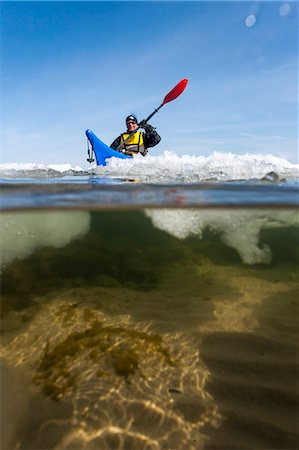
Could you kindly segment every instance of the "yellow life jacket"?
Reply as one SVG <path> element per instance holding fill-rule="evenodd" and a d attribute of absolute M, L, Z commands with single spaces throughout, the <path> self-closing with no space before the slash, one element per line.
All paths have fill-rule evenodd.
<path fill-rule="evenodd" d="M 143 134 L 142 132 L 137 131 L 136 133 L 121 146 L 122 152 L 129 155 L 133 155 L 138 153 L 145 154 L 146 150 L 144 145 Z M 127 133 L 123 133 L 122 135 L 121 133 L 121 142 L 122 144 L 125 140 L 131 134 Z"/>

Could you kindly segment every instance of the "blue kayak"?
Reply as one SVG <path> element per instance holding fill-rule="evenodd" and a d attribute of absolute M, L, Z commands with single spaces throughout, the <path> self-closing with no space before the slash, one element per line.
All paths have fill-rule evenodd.
<path fill-rule="evenodd" d="M 86 130 L 86 135 L 91 145 L 96 159 L 97 165 L 104 166 L 106 165 L 108 159 L 112 157 L 116 157 L 118 158 L 125 159 L 132 158 L 132 156 L 128 155 L 126 155 L 115 150 L 108 146 L 97 137 L 90 129 Z"/>

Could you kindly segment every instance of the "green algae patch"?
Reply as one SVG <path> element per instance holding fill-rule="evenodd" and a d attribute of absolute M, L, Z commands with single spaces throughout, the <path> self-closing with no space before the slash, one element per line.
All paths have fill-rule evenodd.
<path fill-rule="evenodd" d="M 92 371 L 97 378 L 117 376 L 123 378 L 127 383 L 131 383 L 132 377 L 139 372 L 141 376 L 146 378 L 143 368 L 145 356 L 158 358 L 159 362 L 174 368 L 179 366 L 178 361 L 172 357 L 170 351 L 163 342 L 161 336 L 123 327 L 104 325 L 98 321 L 94 321 L 91 327 L 81 332 L 73 332 L 63 341 L 51 348 L 47 342 L 44 353 L 32 381 L 41 388 L 43 392 L 53 400 L 58 401 L 68 394 L 74 392 L 84 377 L 84 373 L 78 369 L 78 363 L 84 361 L 88 363 L 88 372 Z"/>

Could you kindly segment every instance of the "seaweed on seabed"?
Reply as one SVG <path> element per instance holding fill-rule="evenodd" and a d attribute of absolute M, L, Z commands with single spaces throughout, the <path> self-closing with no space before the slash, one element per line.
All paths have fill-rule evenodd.
<path fill-rule="evenodd" d="M 116 375 L 122 377 L 128 384 L 133 375 L 142 370 L 142 364 L 144 360 L 144 354 L 151 354 L 160 355 L 161 364 L 166 364 L 171 367 L 177 367 L 179 362 L 172 358 L 160 335 L 147 333 L 123 327 L 104 326 L 99 321 L 95 321 L 91 327 L 82 332 L 75 332 L 71 334 L 64 340 L 50 349 L 47 341 L 42 359 L 33 379 L 34 383 L 41 387 L 43 392 L 53 400 L 59 401 L 66 395 L 75 391 L 80 381 L 81 373 L 74 370 L 69 366 L 77 359 L 85 357 L 92 364 L 96 364 L 94 376 L 99 378 Z M 121 343 L 116 341 L 121 337 Z"/>

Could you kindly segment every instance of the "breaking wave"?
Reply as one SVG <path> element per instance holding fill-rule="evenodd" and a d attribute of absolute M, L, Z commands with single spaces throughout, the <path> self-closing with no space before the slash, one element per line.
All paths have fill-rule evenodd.
<path fill-rule="evenodd" d="M 85 169 L 77 165 L 73 166 L 69 164 L 52 164 L 48 165 L 33 163 L 12 163 L 0 164 L 0 178 L 36 178 L 41 179 L 86 176 L 95 176 L 105 179 L 109 178 L 136 179 L 137 181 L 155 183 L 181 182 L 194 183 L 204 181 L 211 181 L 262 180 L 266 178 L 270 181 L 285 181 L 299 179 L 299 164 L 293 164 L 285 159 L 271 155 L 251 154 L 240 155 L 231 153 L 221 153 L 215 152 L 208 156 L 196 156 L 186 155 L 180 156 L 167 150 L 163 155 L 154 156 L 149 155 L 145 158 L 139 155 L 131 159 L 125 159 L 111 158 L 105 167 L 95 166 Z"/>
<path fill-rule="evenodd" d="M 99 175 L 112 176 L 133 177 L 140 178 L 140 181 L 147 182 L 180 182 L 225 181 L 248 180 L 254 179 L 261 180 L 271 174 L 273 181 L 295 179 L 299 177 L 299 164 L 292 164 L 285 159 L 270 155 L 249 154 L 241 155 L 230 153 L 220 153 L 216 152 L 208 156 L 194 156 L 186 155 L 180 156 L 171 152 L 165 152 L 163 155 L 155 156 L 150 155 L 145 158 L 138 154 L 134 159 L 121 160 L 113 157 L 105 167 L 96 167 L 95 172 Z"/>
<path fill-rule="evenodd" d="M 12 178 L 52 178 L 77 175 L 84 173 L 84 169 L 77 165 L 73 166 L 67 163 L 63 164 L 48 164 L 50 165 L 35 163 L 4 163 L 0 165 L 0 177 L 5 178 L 5 177 Z"/>

